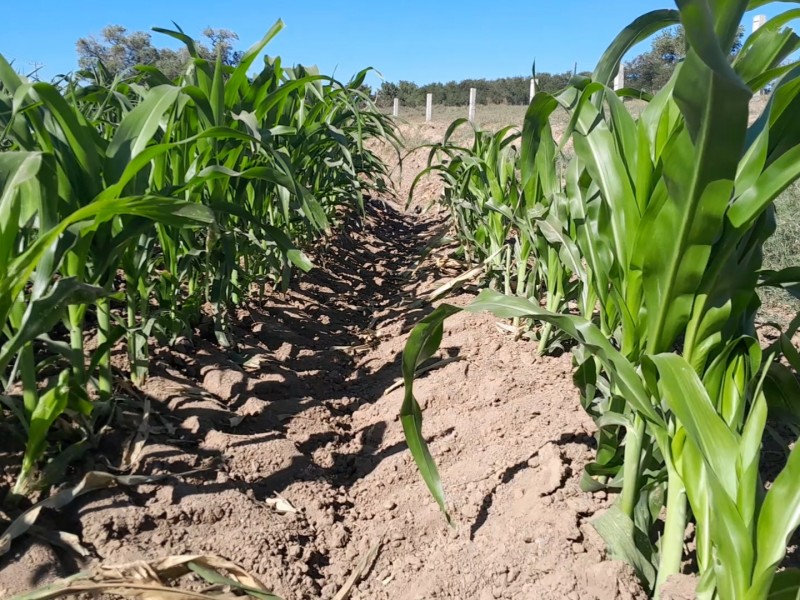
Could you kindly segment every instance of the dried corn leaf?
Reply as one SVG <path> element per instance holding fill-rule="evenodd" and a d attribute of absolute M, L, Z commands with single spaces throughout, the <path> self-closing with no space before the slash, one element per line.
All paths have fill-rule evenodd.
<path fill-rule="evenodd" d="M 171 556 L 148 562 L 140 561 L 118 565 L 103 565 L 35 591 L 14 596 L 11 600 L 48 600 L 83 593 L 97 594 L 101 593 L 141 600 L 231 600 L 243 597 L 228 590 L 236 590 L 258 600 L 282 600 L 277 596 L 271 594 L 259 580 L 234 563 L 218 557 L 206 555 Z M 177 588 L 168 585 L 193 572 L 215 587 L 214 591 L 194 591 Z"/>
<path fill-rule="evenodd" d="M 29 531 L 34 524 L 43 509 L 48 508 L 57 510 L 69 504 L 77 498 L 94 490 L 104 489 L 119 485 L 128 487 L 157 482 L 173 475 L 146 476 L 117 476 L 103 472 L 96 471 L 88 473 L 75 487 L 67 488 L 36 504 L 14 519 L 0 538 L 0 556 L 8 552 L 13 540 Z M 190 472 L 183 475 L 188 475 L 194 472 Z"/>
<path fill-rule="evenodd" d="M 383 538 L 380 538 L 378 541 L 361 559 L 353 572 L 334 598 L 334 600 L 347 600 L 349 597 L 354 587 L 366 573 L 368 573 L 374 564 L 383 542 Z"/>

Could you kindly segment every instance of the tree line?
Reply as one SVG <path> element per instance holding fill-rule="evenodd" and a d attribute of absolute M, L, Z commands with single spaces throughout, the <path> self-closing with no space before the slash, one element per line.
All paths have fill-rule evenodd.
<path fill-rule="evenodd" d="M 421 86 L 409 81 L 402 81 L 398 83 L 384 82 L 377 91 L 377 103 L 382 106 L 390 106 L 395 98 L 399 98 L 403 106 L 417 107 L 425 105 L 427 93 L 432 93 L 434 103 L 455 106 L 468 105 L 470 88 L 477 88 L 477 103 L 482 104 L 498 104 L 525 105 L 529 103 L 530 85 L 530 75 L 495 79 L 469 79 L 458 82 L 432 83 Z M 651 48 L 625 63 L 626 86 L 650 93 L 658 92 L 669 80 L 676 67 L 684 58 L 686 45 L 683 28 L 679 26 L 661 32 L 652 39 Z M 537 91 L 555 93 L 566 87 L 573 75 L 571 71 L 561 73 L 537 73 Z M 735 57 L 742 45 L 744 29 L 740 27 L 738 35 L 731 51 L 731 58 Z M 590 75 L 585 72 L 578 75 Z"/>
<path fill-rule="evenodd" d="M 477 103 L 482 104 L 498 104 L 521 105 L 528 104 L 530 91 L 530 76 L 517 76 L 495 79 L 469 79 L 444 83 L 430 83 L 423 86 L 406 80 L 396 83 L 384 81 L 376 92 L 376 101 L 381 106 L 391 106 L 394 98 L 398 98 L 403 106 L 414 107 L 425 105 L 427 93 L 433 94 L 433 103 L 452 106 L 464 106 L 468 104 L 470 88 L 477 89 Z M 574 72 L 569 71 L 564 73 L 537 73 L 537 90 L 556 92 L 566 86 L 572 77 Z"/>
<path fill-rule="evenodd" d="M 134 66 L 143 65 L 156 67 L 171 79 L 178 77 L 184 70 L 191 57 L 185 47 L 175 50 L 154 46 L 151 33 L 139 31 L 129 32 L 126 28 L 119 25 L 109 25 L 104 28 L 99 37 L 91 36 L 79 39 L 76 43 L 76 49 L 78 56 L 78 64 L 81 69 L 92 71 L 101 64 L 110 75 L 115 76 L 132 70 Z M 234 44 L 239 38 L 235 32 L 225 29 L 215 29 L 208 27 L 202 33 L 204 40 L 196 44 L 197 54 L 203 58 L 212 60 L 220 55 L 224 64 L 233 66 L 239 63 L 244 52 L 234 50 Z"/>
<path fill-rule="evenodd" d="M 130 32 L 120 25 L 110 25 L 103 29 L 99 38 L 94 36 L 79 39 L 76 44 L 80 68 L 92 70 L 100 63 L 112 76 L 129 70 L 138 65 L 155 65 L 170 78 L 179 76 L 190 58 L 185 49 L 175 51 L 155 46 L 149 32 Z M 495 104 L 526 105 L 529 101 L 531 76 L 521 75 L 494 79 L 470 79 L 420 85 L 410 81 L 384 82 L 376 90 L 364 89 L 374 96 L 380 106 L 389 107 L 397 97 L 403 106 L 412 107 L 425 106 L 427 93 L 431 93 L 435 104 L 455 106 L 468 105 L 470 88 L 476 88 L 478 104 Z M 652 39 L 651 48 L 626 63 L 626 86 L 651 93 L 657 92 L 668 81 L 677 65 L 683 60 L 686 47 L 683 28 L 675 27 L 661 32 Z M 203 33 L 204 41 L 198 44 L 198 53 L 206 59 L 221 55 L 224 64 L 236 65 L 243 54 L 234 48 L 239 36 L 230 30 L 206 28 Z M 575 73 L 568 71 L 561 73 L 537 72 L 537 90 L 555 94 L 566 86 Z M 741 49 L 744 29 L 740 28 L 738 36 L 731 51 L 731 58 Z"/>

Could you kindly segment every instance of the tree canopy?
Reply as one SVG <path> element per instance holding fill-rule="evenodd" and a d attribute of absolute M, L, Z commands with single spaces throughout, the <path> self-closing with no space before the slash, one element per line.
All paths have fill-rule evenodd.
<path fill-rule="evenodd" d="M 100 62 L 113 75 L 123 73 L 137 65 L 148 65 L 157 67 L 171 80 L 180 75 L 190 58 L 186 47 L 176 50 L 155 47 L 150 33 L 139 31 L 130 32 L 124 27 L 117 25 L 109 25 L 104 28 L 99 37 L 91 36 L 80 39 L 75 43 L 79 58 L 79 66 L 83 69 L 95 69 Z M 225 29 L 216 29 L 208 27 L 202 32 L 206 43 L 197 44 L 198 53 L 203 57 L 214 59 L 219 54 L 225 64 L 234 65 L 241 60 L 242 52 L 234 50 L 234 44 L 239 38 L 235 32 Z"/>
<path fill-rule="evenodd" d="M 654 37 L 650 49 L 636 57 L 625 65 L 626 84 L 637 89 L 652 93 L 657 92 L 668 82 L 677 65 L 685 56 L 686 50 L 685 33 L 683 27 L 679 26 L 662 31 Z M 731 51 L 731 57 L 735 56 L 741 48 L 744 34 L 744 30 L 741 26 Z"/>

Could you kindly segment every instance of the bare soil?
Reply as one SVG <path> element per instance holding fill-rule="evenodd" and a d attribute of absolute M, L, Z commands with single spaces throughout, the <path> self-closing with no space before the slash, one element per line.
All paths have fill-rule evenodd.
<path fill-rule="evenodd" d="M 424 246 L 445 231 L 441 220 L 404 212 L 391 202 L 369 201 L 364 219 L 355 219 L 315 257 L 318 268 L 301 279 L 294 292 L 240 310 L 235 325 L 236 351 L 223 351 L 201 334 L 157 353 L 150 380 L 138 393 L 137 405 L 150 400 L 149 438 L 134 468 L 136 474 L 173 474 L 168 480 L 151 485 L 88 494 L 62 512 L 42 515 L 39 525 L 76 534 L 91 554 L 87 559 L 22 538 L 0 564 L 0 587 L 3 597 L 101 562 L 117 563 L 184 553 L 207 553 L 233 560 L 259 577 L 285 599 L 332 598 L 368 550 L 380 545 L 376 560 L 352 592 L 353 599 L 504 598 L 613 600 L 645 597 L 628 566 L 605 559 L 603 544 L 588 522 L 613 499 L 581 492 L 578 485 L 583 465 L 592 458 L 593 423 L 581 410 L 571 379 L 570 357 L 537 357 L 533 344 L 511 339 L 487 316 L 459 314 L 447 324 L 441 356 L 461 358 L 419 379 L 417 394 L 425 409 L 425 431 L 441 469 L 456 525 L 451 529 L 429 496 L 406 448 L 398 416 L 403 388 L 385 393 L 399 378 L 401 354 L 408 331 L 431 307 L 415 300 L 458 273 L 441 251 L 419 258 Z M 110 432 L 86 469 L 119 463 L 126 432 Z M 278 494 L 299 511 L 283 515 L 268 503 Z M 448 301 L 464 304 L 469 294 Z"/>

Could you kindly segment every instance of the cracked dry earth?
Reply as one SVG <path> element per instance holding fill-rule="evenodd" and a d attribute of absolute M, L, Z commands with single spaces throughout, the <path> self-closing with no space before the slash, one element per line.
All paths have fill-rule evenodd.
<path fill-rule="evenodd" d="M 613 499 L 581 492 L 578 485 L 583 465 L 592 458 L 593 424 L 580 407 L 571 380 L 570 356 L 538 357 L 533 344 L 511 339 L 489 316 L 458 314 L 447 323 L 441 356 L 460 358 L 420 378 L 416 393 L 425 410 L 424 430 L 439 465 L 456 526 L 451 530 L 429 496 L 406 448 L 398 416 L 403 389 L 386 392 L 400 376 L 401 352 L 411 326 L 431 308 L 415 300 L 462 272 L 439 250 L 420 260 L 422 247 L 444 232 L 444 222 L 404 213 L 392 203 L 372 200 L 363 219 L 351 220 L 345 231 L 315 255 L 316 270 L 302 277 L 294 292 L 240 310 L 235 323 L 236 352 L 222 351 L 200 332 L 171 349 L 158 350 L 152 377 L 138 394 L 151 403 L 150 432 L 134 473 L 174 475 L 158 484 L 88 494 L 62 512 L 44 514 L 39 524 L 77 534 L 92 554 L 85 560 L 27 539 L 19 540 L 0 564 L 0 588 L 11 594 L 99 562 L 117 563 L 184 553 L 212 553 L 241 564 L 285 599 L 333 598 L 364 555 L 380 543 L 377 558 L 350 594 L 356 600 L 486 599 L 632 599 L 645 597 L 628 566 L 605 559 L 603 544 L 588 522 Z M 122 442 L 130 432 L 111 432 L 86 469 L 119 463 Z M 299 511 L 283 515 L 267 503 L 278 494 Z M 462 305 L 471 297 L 466 293 L 448 301 Z"/>

